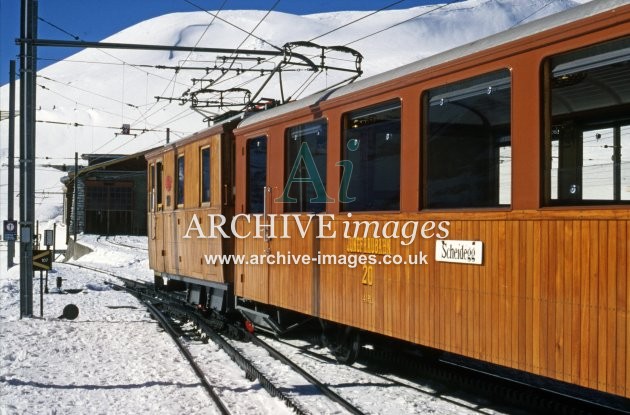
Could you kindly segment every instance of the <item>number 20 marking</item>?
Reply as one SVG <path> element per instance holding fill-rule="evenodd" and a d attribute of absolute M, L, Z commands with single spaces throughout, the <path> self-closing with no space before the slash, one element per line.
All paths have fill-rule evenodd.
<path fill-rule="evenodd" d="M 369 265 L 363 265 L 363 273 L 362 277 L 361 282 L 364 285 L 373 286 L 374 274 L 373 266 Z"/>

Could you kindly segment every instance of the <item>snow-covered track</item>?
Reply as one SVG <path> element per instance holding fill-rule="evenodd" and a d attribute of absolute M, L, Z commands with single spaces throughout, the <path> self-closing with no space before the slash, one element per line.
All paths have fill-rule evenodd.
<path fill-rule="evenodd" d="M 290 366 L 293 370 L 306 379 L 320 390 L 323 395 L 338 403 L 351 413 L 356 414 L 360 414 L 364 413 L 354 405 L 331 389 L 330 387 L 316 378 L 300 366 L 278 350 L 259 337 L 247 333 L 248 339 L 258 346 L 264 348 L 272 357 L 286 365 Z"/>
<path fill-rule="evenodd" d="M 208 381 L 201 367 L 196 363 L 195 359 L 189 351 L 184 343 L 181 339 L 173 323 L 159 310 L 157 306 L 145 300 L 145 304 L 150 312 L 170 336 L 190 365 L 199 379 L 204 388 L 215 403 L 220 413 L 224 415 L 230 415 L 231 413 L 218 394 L 215 389 Z"/>
<path fill-rule="evenodd" d="M 278 397 L 284 401 L 286 405 L 299 414 L 309 414 L 314 412 L 297 396 L 292 395 L 288 392 L 286 387 L 279 386 L 267 376 L 263 370 L 253 363 L 251 359 L 235 347 L 222 335 L 214 329 L 218 326 L 223 326 L 234 337 L 253 341 L 256 345 L 265 349 L 272 357 L 290 368 L 301 376 L 323 396 L 352 414 L 363 414 L 363 412 L 354 405 L 336 393 L 326 385 L 308 373 L 281 353 L 261 340 L 249 335 L 243 330 L 232 325 L 226 326 L 221 322 L 204 317 L 191 305 L 183 302 L 178 298 L 162 292 L 153 291 L 152 284 L 121 278 L 125 284 L 125 289 L 142 299 L 147 303 L 159 303 L 160 308 L 182 321 L 192 321 L 196 327 L 228 354 L 233 361 L 245 372 L 248 378 L 252 380 L 256 379 L 270 395 Z"/>
<path fill-rule="evenodd" d="M 111 237 L 109 236 L 102 236 L 102 235 L 97 238 L 97 242 L 102 243 L 106 243 L 114 246 L 126 248 L 134 250 L 139 250 L 148 251 L 148 248 L 145 246 L 136 245 L 132 245 L 128 243 L 123 243 L 117 240 L 116 236 Z"/>

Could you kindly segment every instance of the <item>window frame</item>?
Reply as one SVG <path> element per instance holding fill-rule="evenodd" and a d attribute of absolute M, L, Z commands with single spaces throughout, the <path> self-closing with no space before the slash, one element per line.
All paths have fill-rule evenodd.
<path fill-rule="evenodd" d="M 402 169 L 403 159 L 402 155 L 403 141 L 403 100 L 399 97 L 393 97 L 374 104 L 352 109 L 341 114 L 340 154 L 344 162 L 350 161 L 348 151 L 356 151 L 348 148 L 348 139 L 349 131 L 353 131 L 350 125 L 352 119 L 358 119 L 361 117 L 366 117 L 372 114 L 377 114 L 396 109 L 399 111 L 398 148 L 398 197 L 396 208 L 386 209 L 377 208 L 373 209 L 367 209 L 345 208 L 345 205 L 353 202 L 344 203 L 344 200 L 339 200 L 339 212 L 359 212 L 363 213 L 372 212 L 400 212 L 401 208 L 402 174 Z M 339 198 L 346 198 L 351 199 L 355 197 L 350 190 L 350 183 L 345 183 L 344 178 L 345 170 L 342 170 L 340 177 L 340 187 Z M 355 173 L 354 168 L 349 179 L 351 182 Z M 374 189 L 371 189 L 371 195 L 374 195 Z"/>
<path fill-rule="evenodd" d="M 175 190 L 175 201 L 174 206 L 177 208 L 183 208 L 185 204 L 185 154 L 177 154 L 175 166 L 176 171 Z M 180 171 L 180 159 L 182 164 Z"/>
<path fill-rule="evenodd" d="M 317 119 L 287 127 L 284 131 L 283 144 L 283 173 L 282 196 L 274 199 L 274 203 L 283 203 L 282 211 L 286 213 L 323 213 L 327 211 L 328 204 L 333 202 L 329 198 L 327 191 L 328 146 L 329 142 L 328 137 L 328 127 L 329 123 L 327 118 L 319 118 Z M 316 196 L 325 198 L 327 202 L 313 202 L 310 200 L 305 201 L 299 198 L 296 202 L 278 201 L 286 196 L 290 198 L 296 198 L 290 194 L 292 189 L 287 189 L 287 185 L 292 171 L 301 152 L 301 148 L 306 142 L 303 137 L 306 135 L 301 134 L 301 144 L 294 160 L 290 160 L 289 153 L 290 140 L 293 132 L 297 129 L 302 129 L 306 130 L 319 127 L 320 126 L 325 141 L 323 154 L 325 159 L 323 169 L 319 169 L 315 166 L 323 187 L 324 194 Z M 307 208 L 313 205 L 321 205 L 322 210 L 310 210 Z M 313 150 L 307 145 L 314 162 Z M 308 189 L 305 198 L 309 200 Z M 293 206 L 298 204 L 302 206 Z M 301 130 L 297 132 L 303 133 Z"/>
<path fill-rule="evenodd" d="M 509 184 L 503 193 L 509 197 L 509 203 L 501 203 L 502 196 L 501 187 L 502 180 L 501 171 L 501 158 L 500 149 L 506 147 L 512 149 L 513 145 L 513 131 L 515 107 L 513 102 L 514 90 L 514 77 L 510 66 L 499 66 L 483 72 L 473 74 L 460 79 L 441 83 L 423 90 L 420 97 L 420 118 L 421 122 L 420 137 L 421 164 L 420 179 L 421 188 L 419 209 L 424 210 L 436 211 L 445 210 L 511 210 L 513 205 L 514 169 L 512 151 L 510 150 Z M 488 148 L 497 147 L 496 162 L 492 167 L 497 170 L 495 180 L 496 184 L 496 203 L 492 204 L 473 206 L 468 205 L 446 206 L 431 206 L 429 199 L 429 163 L 437 161 L 431 160 L 429 152 L 430 126 L 429 120 L 430 116 L 429 112 L 431 104 L 430 100 L 442 95 L 446 97 L 450 94 L 458 99 L 479 95 L 478 91 L 484 91 L 482 85 L 486 78 L 491 82 L 498 81 L 507 78 L 508 82 L 504 84 L 509 91 L 509 113 L 507 117 L 509 134 L 509 145 L 501 145 L 502 137 L 497 136 Z M 440 91 L 441 93 L 431 97 L 430 91 Z M 480 84 L 473 84 L 478 80 Z M 497 75 L 496 79 L 491 77 Z"/>
<path fill-rule="evenodd" d="M 250 144 L 258 140 L 264 140 L 265 146 L 265 158 L 264 156 L 265 164 L 264 168 L 265 178 L 265 189 L 268 185 L 268 161 L 269 139 L 268 135 L 261 135 L 255 137 L 249 138 L 245 140 L 245 164 L 246 170 L 245 174 L 246 178 L 245 197 L 245 212 L 257 214 L 260 213 L 265 213 L 264 196 L 262 201 L 263 205 L 261 211 L 255 210 L 257 211 L 252 210 L 251 205 L 251 195 L 252 193 L 250 175 Z M 260 191 L 264 192 L 264 188 Z"/>
<path fill-rule="evenodd" d="M 630 127 L 630 115 L 627 111 L 630 107 L 630 102 L 612 105 L 573 110 L 553 115 L 554 90 L 563 87 L 559 82 L 570 82 L 570 78 L 573 74 L 576 79 L 582 76 L 588 77 L 588 71 L 608 67 L 621 62 L 630 62 L 628 51 L 630 44 L 630 35 L 616 39 L 611 39 L 590 44 L 579 48 L 558 52 L 545 56 L 541 64 L 541 106 L 543 113 L 541 127 L 542 131 L 541 194 L 542 207 L 572 207 L 627 206 L 630 202 L 630 198 L 626 199 L 621 198 L 624 185 L 622 179 L 622 160 L 621 140 L 622 130 Z M 604 166 L 613 169 L 612 179 L 606 186 L 612 186 L 613 199 L 592 198 L 584 199 L 583 191 L 596 185 L 586 185 L 584 181 L 584 169 L 593 166 L 585 164 L 584 146 L 585 134 L 604 129 L 613 129 L 614 139 L 612 161 Z M 581 165 L 572 166 L 577 180 L 579 176 L 578 195 L 574 198 L 567 196 L 561 197 L 560 190 L 561 185 L 559 176 L 563 162 L 560 158 L 561 136 L 553 137 L 561 132 L 558 126 L 572 126 L 574 136 L 563 140 L 565 144 L 569 141 L 580 142 L 582 149 L 577 150 Z M 558 150 L 556 166 L 554 168 L 554 140 Z M 582 136 L 578 137 L 574 131 L 581 131 Z M 620 61 L 619 56 L 626 58 Z M 558 102 L 562 99 L 558 94 Z M 552 182 L 555 176 L 556 184 Z M 616 44 L 622 47 L 615 48 Z M 554 81 L 554 68 L 556 73 Z"/>
<path fill-rule="evenodd" d="M 212 160 L 211 161 L 212 154 L 211 145 L 209 144 L 203 146 L 199 148 L 199 158 L 200 156 L 199 165 L 199 198 L 200 206 L 210 206 L 212 203 Z M 208 196 L 207 200 L 204 200 L 204 178 L 205 180 L 204 171 L 204 153 L 207 149 L 208 153 L 208 172 L 207 183 L 208 187 L 207 192 Z"/>
<path fill-rule="evenodd" d="M 162 211 L 164 207 L 164 188 L 163 190 L 164 183 L 164 179 L 163 174 L 164 176 L 163 160 L 159 159 L 161 160 L 156 160 L 155 165 L 156 170 L 155 174 L 156 178 L 156 211 Z"/>

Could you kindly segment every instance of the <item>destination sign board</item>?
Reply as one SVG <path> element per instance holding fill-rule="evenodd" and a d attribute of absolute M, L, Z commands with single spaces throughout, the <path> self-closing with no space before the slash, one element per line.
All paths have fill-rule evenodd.
<path fill-rule="evenodd" d="M 435 261 L 444 262 L 481 265 L 483 258 L 483 242 L 479 241 L 449 240 L 437 240 L 436 244 Z"/>

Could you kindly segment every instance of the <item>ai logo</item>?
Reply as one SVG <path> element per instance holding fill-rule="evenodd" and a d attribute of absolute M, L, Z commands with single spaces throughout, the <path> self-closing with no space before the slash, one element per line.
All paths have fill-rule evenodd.
<path fill-rule="evenodd" d="M 311 151 L 307 143 L 302 143 L 291 170 L 282 195 L 274 200 L 277 203 L 293 203 L 298 202 L 296 198 L 289 195 L 289 190 L 293 183 L 310 183 L 314 188 L 316 196 L 310 199 L 310 203 L 334 203 L 334 199 L 329 196 L 326 192 L 324 183 L 318 170 Z M 341 160 L 334 165 L 342 168 L 342 174 L 339 192 L 339 203 L 349 203 L 354 202 L 357 198 L 348 196 L 348 189 L 352 174 L 353 166 L 351 160 Z M 350 140 L 347 146 L 350 151 L 356 151 L 358 148 L 358 140 Z M 299 171 L 305 171 L 307 176 L 301 176 Z M 303 164 L 304 169 L 300 169 Z"/>

